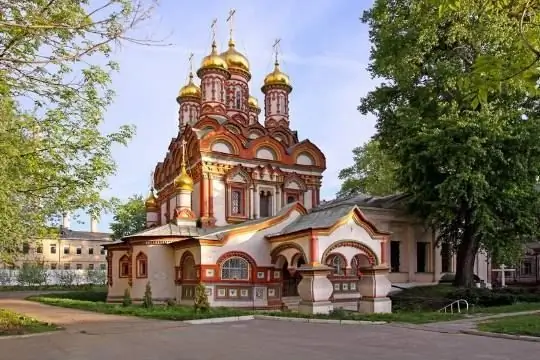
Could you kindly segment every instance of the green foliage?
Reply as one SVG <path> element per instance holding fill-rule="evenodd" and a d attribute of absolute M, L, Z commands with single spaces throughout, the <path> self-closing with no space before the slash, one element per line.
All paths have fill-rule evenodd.
<path fill-rule="evenodd" d="M 113 233 L 112 239 L 117 240 L 129 235 L 136 233 L 145 229 L 146 225 L 146 212 L 144 200 L 142 195 L 133 195 L 124 203 L 120 203 L 115 206 L 113 221 L 110 226 Z"/>
<path fill-rule="evenodd" d="M 89 283 L 93 285 L 104 286 L 106 283 L 107 278 L 106 275 L 106 271 L 102 270 L 88 270 L 87 273 L 87 279 Z"/>
<path fill-rule="evenodd" d="M 152 308 L 153 306 L 152 294 L 150 282 L 147 282 L 145 289 L 142 306 L 145 308 Z"/>
<path fill-rule="evenodd" d="M 202 284 L 198 284 L 195 288 L 194 307 L 195 311 L 198 312 L 206 312 L 208 311 L 210 307 L 208 297 L 206 293 L 206 289 L 204 285 Z"/>
<path fill-rule="evenodd" d="M 123 298 L 122 301 L 122 306 L 127 307 L 132 305 L 132 300 L 129 288 L 126 288 L 124 292 Z"/>
<path fill-rule="evenodd" d="M 493 319 L 478 325 L 478 329 L 481 331 L 500 333 L 515 335 L 520 335 L 540 337 L 540 314 L 531 314 L 527 315 L 515 316 L 497 319 Z"/>
<path fill-rule="evenodd" d="M 100 193 L 108 187 L 107 178 L 115 173 L 116 166 L 111 156 L 111 148 L 118 144 L 126 145 L 135 132 L 133 126 L 121 126 L 117 131 L 102 133 L 104 115 L 113 98 L 114 93 L 111 88 L 111 73 L 118 70 L 118 65 L 114 60 L 113 44 L 129 41 L 151 43 L 146 40 L 139 40 L 129 37 L 132 30 L 148 18 L 153 7 L 152 0 L 117 0 L 101 4 L 91 4 L 87 1 L 59 0 L 53 1 L 29 0 L 25 1 L 3 1 L 0 17 L 0 132 L 0 232 L 0 260 L 10 263 L 20 250 L 20 244 L 28 239 L 50 235 L 48 225 L 58 223 L 60 212 L 83 209 L 95 215 L 111 208 L 110 203 L 101 198 Z"/>
<path fill-rule="evenodd" d="M 479 13 L 475 16 L 439 11 L 427 0 L 413 2 L 409 0 L 388 1 L 376 0 L 372 9 L 364 14 L 363 19 L 370 27 L 370 38 L 373 44 L 369 69 L 373 77 L 384 78 L 384 82 L 363 99 L 359 108 L 362 113 L 374 113 L 377 117 L 377 138 L 382 149 L 398 165 L 396 177 L 399 188 L 410 195 L 410 210 L 439 231 L 439 240 L 448 243 L 457 255 L 456 285 L 473 286 L 473 270 L 475 255 L 481 249 L 489 250 L 495 261 L 509 263 L 522 254 L 522 244 L 536 235 L 539 228 L 540 202 L 539 193 L 535 188 L 540 171 L 540 131 L 538 94 L 526 81 L 515 78 L 506 82 L 496 89 L 486 88 L 482 101 L 474 102 L 478 73 L 475 64 L 486 56 L 506 62 L 531 57 L 523 52 L 518 21 L 504 12 L 494 12 L 486 17 Z"/>
<path fill-rule="evenodd" d="M 29 286 L 42 285 L 47 283 L 47 270 L 43 266 L 43 264 L 37 263 L 24 263 L 22 267 L 19 269 L 17 279 L 18 284 L 25 286 Z"/>
<path fill-rule="evenodd" d="M 72 286 L 76 282 L 77 274 L 74 272 L 70 270 L 60 270 L 62 271 L 58 271 L 56 277 L 57 275 L 58 283 L 62 286 L 67 287 Z M 75 284 L 78 285 L 80 284 Z"/>
<path fill-rule="evenodd" d="M 57 330 L 56 326 L 38 321 L 35 319 L 4 309 L 0 309 L 0 336 L 20 335 L 25 334 Z"/>
<path fill-rule="evenodd" d="M 372 140 L 353 150 L 353 157 L 354 165 L 340 171 L 339 175 L 339 179 L 343 181 L 338 197 L 343 197 L 361 193 L 382 196 L 398 193 L 398 188 L 396 178 L 397 165 L 392 160 L 381 148 L 377 140 Z"/>

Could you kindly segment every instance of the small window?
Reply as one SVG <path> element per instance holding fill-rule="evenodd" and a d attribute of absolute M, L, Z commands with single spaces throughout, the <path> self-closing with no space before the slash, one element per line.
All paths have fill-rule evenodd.
<path fill-rule="evenodd" d="M 195 266 L 195 262 L 193 256 L 189 255 L 184 260 L 182 266 L 182 278 L 185 280 L 196 280 L 197 276 Z"/>
<path fill-rule="evenodd" d="M 65 255 L 69 255 L 70 254 L 70 250 L 69 246 L 65 246 L 63 251 Z"/>
<path fill-rule="evenodd" d="M 106 251 L 103 247 L 100 251 L 101 256 L 102 255 L 105 255 L 106 253 Z"/>
<path fill-rule="evenodd" d="M 242 204 L 242 191 L 240 190 L 235 190 L 237 189 L 231 191 L 231 213 L 234 215 L 240 215 L 243 213 Z"/>
<path fill-rule="evenodd" d="M 94 253 L 94 248 L 90 247 L 88 250 L 88 254 L 91 255 L 95 254 Z"/>
<path fill-rule="evenodd" d="M 22 250 L 24 254 L 28 254 L 29 252 L 30 247 L 28 243 L 26 242 L 24 243 L 23 244 L 23 248 Z"/>
<path fill-rule="evenodd" d="M 41 254 L 43 253 L 43 249 L 42 246 L 38 246 L 36 249 L 36 253 Z"/>
<path fill-rule="evenodd" d="M 100 268 L 101 270 L 105 270 L 106 268 L 106 264 L 100 264 Z"/>
<path fill-rule="evenodd" d="M 64 263 L 64 270 L 70 270 L 71 266 L 71 264 L 69 263 Z"/>
<path fill-rule="evenodd" d="M 76 249 L 76 253 L 77 255 L 81 255 L 82 253 L 82 249 L 81 247 L 77 247 Z"/>
<path fill-rule="evenodd" d="M 293 195 L 287 195 L 287 204 L 290 204 L 297 201 L 297 197 Z"/>
<path fill-rule="evenodd" d="M 94 270 L 94 264 L 88 264 L 88 270 Z"/>
<path fill-rule="evenodd" d="M 56 270 L 57 268 L 57 264 L 55 263 L 51 263 L 50 265 L 50 269 L 52 270 Z"/>
<path fill-rule="evenodd" d="M 334 269 L 334 275 L 345 275 L 345 271 L 347 266 L 345 259 L 342 256 L 335 254 L 329 256 L 327 261 L 327 265 L 333 267 Z"/>
<path fill-rule="evenodd" d="M 238 257 L 234 257 L 227 260 L 222 264 L 221 271 L 221 278 L 231 280 L 249 280 L 249 263 L 245 259 Z"/>
<path fill-rule="evenodd" d="M 76 264 L 76 270 L 82 270 L 83 267 L 82 264 Z"/>
<path fill-rule="evenodd" d="M 137 276 L 139 278 L 145 278 L 148 276 L 147 259 L 146 255 L 143 253 L 139 253 L 136 258 Z"/>
<path fill-rule="evenodd" d="M 120 275 L 118 276 L 123 277 L 128 277 L 129 275 L 129 260 L 127 256 L 125 254 L 120 260 L 120 265 L 119 267 Z"/>
<path fill-rule="evenodd" d="M 51 245 L 50 248 L 50 253 L 52 254 L 56 254 L 56 245 Z"/>

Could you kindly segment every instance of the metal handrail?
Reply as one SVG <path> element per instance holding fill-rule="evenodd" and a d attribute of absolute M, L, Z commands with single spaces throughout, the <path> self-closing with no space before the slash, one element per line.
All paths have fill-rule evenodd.
<path fill-rule="evenodd" d="M 469 309 L 469 303 L 464 299 L 459 299 L 455 301 L 454 301 L 451 303 L 440 309 L 439 312 L 445 311 L 443 312 L 447 313 L 448 311 L 448 307 L 453 315 L 454 311 L 454 305 L 456 305 L 458 314 L 459 313 L 461 313 L 461 308 L 460 304 L 463 303 L 464 303 L 467 313 Z"/>

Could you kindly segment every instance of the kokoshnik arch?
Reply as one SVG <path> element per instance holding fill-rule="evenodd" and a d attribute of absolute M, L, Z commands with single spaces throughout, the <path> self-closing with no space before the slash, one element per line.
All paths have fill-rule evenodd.
<path fill-rule="evenodd" d="M 197 72 L 200 84 L 195 83 L 193 71 L 177 96 L 179 111 L 177 136 L 171 140 L 164 160 L 156 165 L 151 189 L 146 200 L 147 229 L 108 245 L 108 302 L 120 302 L 127 287 L 135 302 L 142 300 L 147 282 L 151 283 L 154 302 L 172 301 L 192 305 L 197 283 L 205 286 L 211 306 L 262 308 L 292 308 L 307 312 L 327 312 L 336 306 L 366 312 L 391 312 L 391 301 L 388 297 L 393 282 L 405 286 L 437 282 L 443 273 L 452 272 L 454 262 L 451 256 L 435 246 L 434 233 L 423 228 L 421 221 L 410 216 L 401 208 L 402 195 L 379 198 L 364 195 L 320 203 L 320 188 L 327 161 L 322 151 L 307 139 L 300 141 L 289 120 L 289 100 L 293 88 L 289 77 L 280 67 L 277 52 L 274 70 L 265 77 L 261 90 L 264 96 L 264 122 L 260 124 L 259 117 L 262 111 L 250 88 L 251 73 L 248 59 L 236 49 L 231 33 L 227 51 L 219 53 L 214 39 L 209 55 L 204 57 Z M 489 266 L 483 257 L 477 260 L 477 274 L 486 280 Z"/>

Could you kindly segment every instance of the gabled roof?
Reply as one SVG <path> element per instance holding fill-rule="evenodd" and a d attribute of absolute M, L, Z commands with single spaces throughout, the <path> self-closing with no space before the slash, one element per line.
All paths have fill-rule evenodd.
<path fill-rule="evenodd" d="M 142 237 L 166 237 L 170 236 L 177 237 L 196 237 L 204 234 L 205 229 L 200 228 L 193 226 L 177 225 L 173 223 L 169 223 L 167 224 L 147 229 L 137 233 L 125 237 L 122 239 L 126 239 Z"/>
<path fill-rule="evenodd" d="M 111 233 L 100 232 L 82 231 L 67 229 L 63 227 L 60 231 L 60 239 L 75 240 L 100 241 L 111 241 Z"/>

